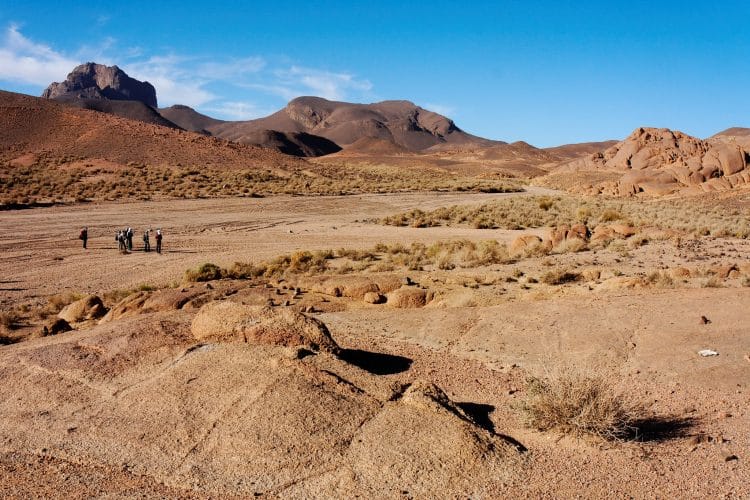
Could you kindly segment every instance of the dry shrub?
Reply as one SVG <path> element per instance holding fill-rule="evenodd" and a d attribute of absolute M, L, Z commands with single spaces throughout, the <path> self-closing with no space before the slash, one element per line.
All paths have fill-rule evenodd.
<path fill-rule="evenodd" d="M 10 310 L 0 312 L 0 327 L 4 330 L 12 330 L 18 327 L 18 324 L 21 318 L 15 311 Z"/>
<path fill-rule="evenodd" d="M 116 289 L 109 291 L 105 292 L 102 296 L 103 301 L 107 304 L 115 304 L 119 302 L 123 299 L 134 293 L 137 290 L 131 289 Z"/>
<path fill-rule="evenodd" d="M 703 289 L 704 288 L 719 288 L 723 287 L 723 283 L 721 278 L 718 276 L 713 276 L 709 278 L 702 284 Z"/>
<path fill-rule="evenodd" d="M 605 209 L 600 216 L 599 219 L 600 222 L 611 222 L 624 219 L 623 215 L 619 211 L 612 209 Z"/>
<path fill-rule="evenodd" d="M 668 288 L 674 286 L 674 281 L 671 275 L 667 272 L 657 270 L 648 274 L 646 278 L 646 282 L 655 286 L 663 288 Z"/>
<path fill-rule="evenodd" d="M 222 269 L 214 263 L 204 263 L 195 270 L 188 270 L 185 274 L 185 281 L 190 282 L 203 282 L 221 279 L 222 277 Z"/>
<path fill-rule="evenodd" d="M 50 310 L 53 310 L 55 314 L 71 303 L 81 298 L 81 294 L 70 292 L 68 293 L 62 293 L 53 295 L 48 298 L 48 302 Z"/>
<path fill-rule="evenodd" d="M 377 260 L 376 254 L 372 251 L 341 248 L 336 251 L 335 256 L 342 258 L 348 258 L 354 261 L 368 261 L 372 262 Z M 320 254 L 318 254 L 324 258 L 333 258 L 334 256 L 333 252 Z"/>
<path fill-rule="evenodd" d="M 639 247 L 647 245 L 651 239 L 649 237 L 643 234 L 638 234 L 627 240 L 629 241 L 629 245 L 631 249 L 635 249 Z"/>
<path fill-rule="evenodd" d="M 539 199 L 538 207 L 544 211 L 548 211 L 554 205 L 554 201 L 550 198 L 545 196 Z"/>
<path fill-rule="evenodd" d="M 591 435 L 610 440 L 624 439 L 633 436 L 637 433 L 636 423 L 644 420 L 646 408 L 642 402 L 632 400 L 630 395 L 617 390 L 613 382 L 617 377 L 594 372 L 581 371 L 566 365 L 559 365 L 547 371 L 543 378 L 533 377 L 528 379 L 527 396 L 521 405 L 526 425 L 541 431 L 551 430 L 578 436 Z"/>
<path fill-rule="evenodd" d="M 583 251 L 588 250 L 587 242 L 579 238 L 572 238 L 561 241 L 557 246 L 552 249 L 552 253 L 560 254 L 567 253 L 575 253 Z M 537 250 L 537 252 L 546 250 L 543 245 L 536 245 L 542 247 L 541 249 Z"/>
<path fill-rule="evenodd" d="M 565 270 L 551 270 L 546 273 L 541 277 L 541 281 L 546 284 L 551 285 L 559 285 L 571 282 L 577 281 L 580 277 L 579 273 L 572 272 Z"/>

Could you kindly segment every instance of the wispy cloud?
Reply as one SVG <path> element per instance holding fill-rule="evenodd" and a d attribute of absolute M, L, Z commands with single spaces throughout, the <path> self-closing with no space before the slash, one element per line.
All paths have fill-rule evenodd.
<path fill-rule="evenodd" d="M 455 114 L 456 110 L 455 108 L 447 105 L 435 103 L 426 103 L 422 106 L 426 109 L 442 115 L 448 117 L 450 117 Z"/>
<path fill-rule="evenodd" d="M 111 19 L 110 15 L 103 14 L 96 16 L 95 22 L 96 26 L 101 27 L 102 27 L 108 24 Z"/>
<path fill-rule="evenodd" d="M 5 30 L 0 47 L 0 81 L 17 82 L 45 87 L 53 81 L 60 81 L 76 66 L 84 62 L 93 61 L 109 65 L 117 64 L 132 77 L 149 82 L 155 86 L 160 106 L 183 104 L 210 112 L 227 119 L 249 119 L 267 114 L 277 107 L 277 102 L 269 103 L 269 96 L 286 100 L 302 95 L 315 95 L 336 100 L 358 99 L 369 94 L 373 87 L 371 82 L 349 72 L 314 68 L 295 64 L 284 58 L 271 61 L 257 55 L 241 57 L 223 57 L 187 56 L 176 53 L 150 54 L 142 47 L 124 46 L 119 48 L 117 39 L 109 37 L 91 43 L 83 44 L 74 52 L 67 54 L 25 37 L 17 24 L 12 24 Z M 103 17 L 97 22 L 106 23 L 110 19 Z"/>
<path fill-rule="evenodd" d="M 66 56 L 43 44 L 34 42 L 25 37 L 20 31 L 18 25 L 11 24 L 4 32 L 0 49 L 0 79 L 15 82 L 44 86 L 54 81 L 58 81 L 81 62 L 77 60 Z"/>
<path fill-rule="evenodd" d="M 210 115 L 232 120 L 248 120 L 257 118 L 271 114 L 274 110 L 249 102 L 227 101 L 223 101 L 204 108 L 206 112 L 211 113 Z"/>
<path fill-rule="evenodd" d="M 161 106 L 176 104 L 182 104 L 194 107 L 198 107 L 217 98 L 217 96 L 205 88 L 207 81 L 201 78 L 197 78 L 186 69 L 186 64 L 189 58 L 173 55 L 155 56 L 145 60 L 130 62 L 122 66 L 123 70 L 134 78 L 151 83 L 157 90 L 157 97 Z"/>
<path fill-rule="evenodd" d="M 372 83 L 367 80 L 356 78 L 353 74 L 326 71 L 294 65 L 287 69 L 276 70 L 275 74 L 279 79 L 277 87 L 285 89 L 288 94 L 311 94 L 330 99 L 345 99 L 351 91 L 362 92 L 369 92 L 372 88 Z"/>
<path fill-rule="evenodd" d="M 225 80 L 240 79 L 248 75 L 255 74 L 261 71 L 266 66 L 266 62 L 262 57 L 254 56 L 237 59 L 230 59 L 223 61 L 210 61 L 198 62 L 192 69 L 193 73 L 202 78 L 213 80 Z"/>

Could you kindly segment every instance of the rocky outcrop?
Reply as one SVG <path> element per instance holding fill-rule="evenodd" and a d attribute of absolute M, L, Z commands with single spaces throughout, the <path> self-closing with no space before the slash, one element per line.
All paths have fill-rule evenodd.
<path fill-rule="evenodd" d="M 432 298 L 432 294 L 427 291 L 427 290 L 415 287 L 403 286 L 400 288 L 393 291 L 387 295 L 387 304 L 396 308 L 420 308 L 425 306 Z"/>
<path fill-rule="evenodd" d="M 66 306 L 58 313 L 58 317 L 70 323 L 77 323 L 89 320 L 97 319 L 105 315 L 107 310 L 102 301 L 97 295 L 89 295 Z"/>
<path fill-rule="evenodd" d="M 702 140 L 677 131 L 653 128 L 638 128 L 626 139 L 604 151 L 559 167 L 556 172 L 587 171 L 608 171 L 622 173 L 616 182 L 607 182 L 591 187 L 594 192 L 624 196 L 642 193 L 661 195 L 689 189 L 700 191 L 716 191 L 727 190 L 750 182 L 750 173 L 747 168 L 748 152 L 739 145 L 713 140 Z"/>
<path fill-rule="evenodd" d="M 229 342 L 240 342 L 291 347 L 304 347 L 315 351 L 338 352 L 339 348 L 324 324 L 318 320 L 291 309 L 250 306 L 229 301 L 214 301 L 208 303 L 201 308 L 192 323 L 192 333 L 196 339 L 202 341 L 209 340 Z"/>
<path fill-rule="evenodd" d="M 41 96 L 48 99 L 61 99 L 70 98 L 139 101 L 153 108 L 157 108 L 156 90 L 149 82 L 142 82 L 130 77 L 117 66 L 107 66 L 90 62 L 78 66 L 68 75 L 66 81 L 51 83 Z"/>
<path fill-rule="evenodd" d="M 543 241 L 539 236 L 526 234 L 528 235 L 522 235 L 517 237 L 511 242 L 510 249 L 511 254 L 516 255 L 522 254 L 535 249 L 542 245 Z"/>
<path fill-rule="evenodd" d="M 65 320 L 61 318 L 55 318 L 50 320 L 43 326 L 39 335 L 40 336 L 44 337 L 52 335 L 56 335 L 67 332 L 73 330 L 69 323 Z"/>

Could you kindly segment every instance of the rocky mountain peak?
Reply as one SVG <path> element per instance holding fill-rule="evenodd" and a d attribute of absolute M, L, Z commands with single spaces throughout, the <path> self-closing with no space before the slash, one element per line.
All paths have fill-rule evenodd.
<path fill-rule="evenodd" d="M 78 66 L 67 76 L 66 81 L 51 83 L 42 94 L 42 98 L 53 99 L 67 99 L 74 98 L 140 101 L 149 106 L 157 108 L 156 89 L 148 82 L 142 82 L 129 76 L 117 66 L 107 66 L 90 62 Z"/>

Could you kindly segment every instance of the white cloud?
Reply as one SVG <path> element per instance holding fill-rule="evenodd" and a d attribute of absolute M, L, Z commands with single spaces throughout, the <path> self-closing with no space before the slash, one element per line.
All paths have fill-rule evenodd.
<path fill-rule="evenodd" d="M 423 108 L 434 112 L 450 118 L 454 114 L 456 110 L 455 108 L 450 106 L 434 103 L 426 103 Z"/>
<path fill-rule="evenodd" d="M 351 91 L 362 92 L 369 92 L 372 88 L 372 83 L 367 80 L 361 80 L 349 73 L 339 73 L 298 66 L 292 66 L 288 69 L 275 72 L 283 86 L 296 95 L 311 94 L 333 100 L 339 100 L 347 98 Z M 296 92 L 292 89 L 303 89 Z"/>
<path fill-rule="evenodd" d="M 183 104 L 193 107 L 197 107 L 216 99 L 215 95 L 204 88 L 207 81 L 195 78 L 186 67 L 186 63 L 190 59 L 174 55 L 155 56 L 143 61 L 129 63 L 121 68 L 132 77 L 153 84 L 157 91 L 157 97 L 160 106 L 168 106 L 174 104 Z"/>
<path fill-rule="evenodd" d="M 156 89 L 160 106 L 182 104 L 211 111 L 230 119 L 250 119 L 270 113 L 272 105 L 261 106 L 245 100 L 254 96 L 260 103 L 270 95 L 289 100 L 302 95 L 315 95 L 334 100 L 357 100 L 368 94 L 373 87 L 371 82 L 348 72 L 337 72 L 291 64 L 285 59 L 269 61 L 259 56 L 209 58 L 204 56 L 186 56 L 178 54 L 147 54 L 143 47 L 119 46 L 115 38 L 107 37 L 89 44 L 83 44 L 74 52 L 67 54 L 25 37 L 17 25 L 11 24 L 6 29 L 0 45 L 0 81 L 37 85 L 42 88 L 54 81 L 62 81 L 72 69 L 83 62 L 92 61 L 108 65 L 117 64 L 133 78 L 150 82 Z M 103 17 L 97 21 L 105 24 L 110 19 Z M 242 94 L 242 88 L 249 92 L 250 96 Z"/>
<path fill-rule="evenodd" d="M 203 78 L 214 80 L 231 80 L 241 78 L 248 74 L 254 74 L 259 72 L 265 67 L 266 63 L 264 59 L 256 56 L 237 59 L 231 59 L 224 61 L 211 61 L 198 63 L 193 69 L 193 73 Z"/>
<path fill-rule="evenodd" d="M 17 25 L 12 24 L 6 29 L 0 48 L 0 80 L 4 80 L 36 85 L 45 86 L 54 81 L 61 81 L 80 61 L 65 56 L 46 45 L 33 42 L 21 34 Z"/>
<path fill-rule="evenodd" d="M 229 101 L 225 101 L 206 108 L 204 110 L 217 118 L 231 120 L 249 120 L 269 115 L 275 110 L 268 109 L 249 102 Z"/>
<path fill-rule="evenodd" d="M 95 22 L 96 26 L 101 27 L 102 27 L 108 24 L 111 19 L 110 15 L 103 14 L 96 17 Z"/>
<path fill-rule="evenodd" d="M 246 83 L 242 83 L 237 85 L 242 88 L 261 91 L 266 94 L 274 95 L 286 100 L 290 100 L 304 94 L 300 90 L 296 90 L 279 83 L 279 84 Z"/>

